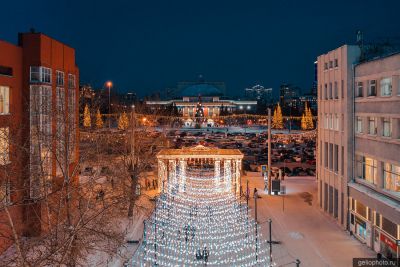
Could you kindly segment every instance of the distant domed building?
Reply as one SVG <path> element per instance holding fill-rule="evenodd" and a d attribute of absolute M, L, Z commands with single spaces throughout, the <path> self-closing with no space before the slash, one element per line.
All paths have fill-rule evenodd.
<path fill-rule="evenodd" d="M 157 108 L 164 105 L 175 105 L 182 116 L 186 118 L 195 118 L 198 105 L 200 101 L 205 119 L 206 118 L 211 118 L 230 113 L 253 113 L 256 109 L 257 101 L 245 101 L 228 99 L 225 95 L 225 84 L 222 82 L 207 82 L 201 79 L 199 81 L 193 82 L 179 82 L 176 90 L 174 99 L 157 101 L 146 101 L 146 104 Z"/>

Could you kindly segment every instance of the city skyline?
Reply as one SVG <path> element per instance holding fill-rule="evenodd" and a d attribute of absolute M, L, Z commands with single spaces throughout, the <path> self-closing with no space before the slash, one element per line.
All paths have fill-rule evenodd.
<path fill-rule="evenodd" d="M 10 22 L 0 27 L 2 39 L 17 44 L 16 32 L 27 32 L 32 28 L 64 42 L 77 50 L 77 63 L 82 73 L 81 82 L 91 84 L 96 88 L 101 87 L 106 80 L 113 80 L 115 87 L 122 91 L 135 91 L 140 97 L 149 92 L 161 91 L 183 80 L 193 80 L 202 73 L 207 81 L 225 81 L 230 95 L 241 95 L 244 89 L 259 83 L 276 91 L 283 82 L 299 85 L 305 93 L 311 88 L 313 79 L 313 64 L 318 55 L 345 43 L 355 44 L 357 30 L 363 30 L 366 42 L 374 41 L 381 42 L 390 36 L 392 42 L 399 42 L 397 30 L 399 23 L 396 19 L 396 11 L 400 5 L 397 1 L 389 1 L 384 5 L 369 1 L 347 3 L 346 9 L 342 9 L 340 3 L 333 8 L 324 3 L 297 3 L 293 1 L 282 1 L 278 3 L 263 3 L 257 0 L 251 5 L 222 2 L 216 3 L 206 2 L 201 5 L 179 1 L 172 3 L 156 2 L 157 8 L 148 3 L 136 3 L 97 1 L 94 7 L 91 2 L 63 1 L 56 2 L 41 1 L 40 4 L 27 2 L 21 7 L 12 2 L 5 3 L 5 8 L 10 11 L 4 14 L 4 20 Z M 367 14 L 375 14 L 369 18 Z"/>

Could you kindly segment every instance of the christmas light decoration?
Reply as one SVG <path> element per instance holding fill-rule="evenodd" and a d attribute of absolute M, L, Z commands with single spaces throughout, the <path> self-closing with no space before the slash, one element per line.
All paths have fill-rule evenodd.
<path fill-rule="evenodd" d="M 103 126 L 103 122 L 101 114 L 99 109 L 97 109 L 96 116 L 96 127 L 98 128 L 102 128 Z"/>
<path fill-rule="evenodd" d="M 91 118 L 89 108 L 87 104 L 86 103 L 84 110 L 84 121 L 83 123 L 84 127 L 88 128 L 91 127 Z"/>
<path fill-rule="evenodd" d="M 304 113 L 303 113 L 301 121 L 301 129 L 306 130 L 310 130 L 314 128 L 313 120 L 311 110 L 307 105 L 307 101 L 305 104 L 305 106 Z"/>
<path fill-rule="evenodd" d="M 279 102 L 276 108 L 275 108 L 272 120 L 272 127 L 276 129 L 283 129 L 283 121 L 281 108 L 279 104 Z"/>
<path fill-rule="evenodd" d="M 159 173 L 169 176 L 165 184 L 165 177 L 158 177 L 163 181 L 162 194 L 157 198 L 154 212 L 145 223 L 143 243 L 133 259 L 134 266 L 276 266 L 270 261 L 267 243 L 262 237 L 257 224 L 248 213 L 246 205 L 240 201 L 236 192 L 240 168 L 240 160 L 232 160 L 228 159 L 216 160 L 194 158 L 196 159 L 185 159 L 169 160 L 167 165 L 161 161 L 159 165 Z"/>
<path fill-rule="evenodd" d="M 128 117 L 126 113 L 124 112 L 123 112 L 120 117 L 118 121 L 118 129 L 123 130 L 127 129 L 129 125 Z"/>

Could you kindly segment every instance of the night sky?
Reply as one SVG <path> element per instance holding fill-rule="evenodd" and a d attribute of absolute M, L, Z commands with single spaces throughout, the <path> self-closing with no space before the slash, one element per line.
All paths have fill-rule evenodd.
<path fill-rule="evenodd" d="M 228 94 L 233 96 L 241 94 L 244 88 L 259 83 L 276 91 L 282 82 L 297 84 L 307 92 L 311 86 L 313 78 L 313 63 L 317 56 L 346 43 L 354 45 L 356 29 L 362 29 L 366 41 L 381 41 L 389 38 L 400 43 L 400 0 L 302 1 L 298 0 L 228 1 L 216 0 L 190 1 L 112 0 L 16 1 L 1 2 L 0 39 L 17 43 L 17 32 L 26 32 L 32 27 L 75 48 L 81 75 L 81 83 L 89 83 L 100 88 L 106 80 L 111 79 L 119 91 L 135 91 L 140 95 L 174 86 L 179 81 L 196 79 L 201 73 L 206 80 L 226 82 Z"/>

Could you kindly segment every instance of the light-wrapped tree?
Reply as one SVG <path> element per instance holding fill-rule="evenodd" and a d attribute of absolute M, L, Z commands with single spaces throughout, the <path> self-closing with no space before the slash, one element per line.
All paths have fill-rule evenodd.
<path fill-rule="evenodd" d="M 83 124 L 85 128 L 87 128 L 91 127 L 91 118 L 89 108 L 87 104 L 86 103 L 84 110 L 84 120 Z"/>
<path fill-rule="evenodd" d="M 272 120 L 272 127 L 276 129 L 282 129 L 284 128 L 283 121 L 282 113 L 281 108 L 279 104 L 279 102 L 276 108 L 275 108 Z"/>
<path fill-rule="evenodd" d="M 103 122 L 101 114 L 99 109 L 97 109 L 96 118 L 96 127 L 98 128 L 102 128 L 103 126 Z"/>
<path fill-rule="evenodd" d="M 118 122 L 118 129 L 123 130 L 127 129 L 129 125 L 129 122 L 127 114 L 124 111 L 120 116 Z"/>

